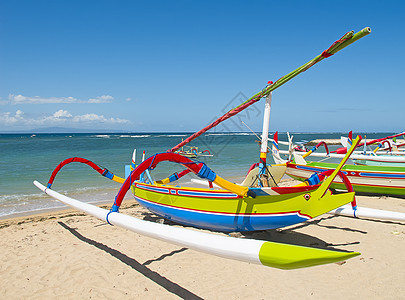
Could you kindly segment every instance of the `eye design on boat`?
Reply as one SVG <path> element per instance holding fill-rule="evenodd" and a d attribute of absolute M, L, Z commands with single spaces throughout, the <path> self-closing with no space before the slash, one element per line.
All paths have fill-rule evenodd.
<path fill-rule="evenodd" d="M 312 197 L 311 196 L 310 194 L 305 194 L 304 196 L 305 200 L 309 201 L 308 200 Z"/>

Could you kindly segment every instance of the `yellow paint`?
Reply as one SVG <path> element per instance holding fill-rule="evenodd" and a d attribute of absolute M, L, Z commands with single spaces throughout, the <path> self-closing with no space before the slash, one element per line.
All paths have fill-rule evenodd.
<path fill-rule="evenodd" d="M 233 183 L 224 179 L 217 175 L 214 181 L 214 183 L 215 183 L 221 187 L 234 193 L 241 196 L 246 197 L 247 193 L 249 189 L 248 187 L 241 186 Z"/>
<path fill-rule="evenodd" d="M 302 158 L 306 158 L 307 157 L 311 154 L 312 154 L 313 151 L 311 150 L 309 151 L 303 155 L 302 154 Z"/>
<path fill-rule="evenodd" d="M 170 179 L 168 178 L 164 178 L 166 179 L 163 179 L 155 182 L 158 184 L 165 184 L 170 183 Z"/>
<path fill-rule="evenodd" d="M 353 142 L 352 146 L 351 147 L 348 151 L 345 156 L 341 161 L 334 171 L 329 177 L 325 178 L 325 181 L 317 191 L 319 190 L 323 194 L 325 194 L 330 185 L 338 173 L 354 151 L 357 146 L 360 142 L 362 137 L 358 136 L 357 137 Z"/>
<path fill-rule="evenodd" d="M 126 180 L 122 178 L 115 175 L 114 174 L 112 180 L 119 183 L 123 184 L 125 181 Z"/>
<path fill-rule="evenodd" d="M 307 186 L 309 186 L 309 183 L 306 181 L 303 182 L 296 185 L 294 185 L 294 187 Z"/>

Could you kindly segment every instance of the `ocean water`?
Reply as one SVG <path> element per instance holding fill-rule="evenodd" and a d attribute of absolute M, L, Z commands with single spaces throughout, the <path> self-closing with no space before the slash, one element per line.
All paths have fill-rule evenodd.
<path fill-rule="evenodd" d="M 146 153 L 146 158 L 156 153 L 164 152 L 176 145 L 191 134 L 189 133 L 139 133 L 117 134 L 0 134 L 0 218 L 8 217 L 18 213 L 33 213 L 43 209 L 56 208 L 64 206 L 39 190 L 32 184 L 34 179 L 46 185 L 53 170 L 63 160 L 72 157 L 80 157 L 88 159 L 100 166 L 108 169 L 118 176 L 124 177 L 124 165 L 130 164 L 133 150 L 137 149 L 136 162 L 140 162 L 144 149 Z M 260 146 L 254 133 L 214 133 L 207 133 L 190 143 L 193 146 L 198 146 L 200 151 L 208 149 L 214 156 L 205 158 L 199 158 L 220 176 L 237 180 L 245 175 L 251 164 L 258 161 Z M 80 163 L 72 163 L 67 165 L 58 173 L 52 186 L 53 189 L 74 198 L 88 202 L 113 202 L 115 196 L 119 189 L 120 185 L 100 175 L 88 166 Z M 346 133 L 294 133 L 294 142 L 305 141 L 316 139 L 337 139 Z M 153 172 L 154 179 L 162 179 L 184 168 L 174 163 L 162 162 Z M 390 134 L 367 133 L 367 138 L 377 138 L 386 136 Z M 279 139 L 286 141 L 288 136 L 284 133 L 279 135 Z M 189 180 L 193 175 L 189 175 L 185 180 Z"/>

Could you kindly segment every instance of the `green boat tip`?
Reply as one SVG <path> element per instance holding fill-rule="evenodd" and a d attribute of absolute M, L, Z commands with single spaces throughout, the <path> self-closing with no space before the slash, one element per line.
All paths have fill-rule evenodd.
<path fill-rule="evenodd" d="M 260 249 L 259 254 L 259 259 L 263 265 L 276 268 L 288 270 L 308 267 L 325 264 L 333 263 L 343 261 L 360 255 L 360 252 L 346 252 L 314 248 L 271 242 L 265 242 Z"/>

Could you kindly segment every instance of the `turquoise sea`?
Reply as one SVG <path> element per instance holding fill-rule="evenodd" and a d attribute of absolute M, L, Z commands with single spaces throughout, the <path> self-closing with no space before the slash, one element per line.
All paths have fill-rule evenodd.
<path fill-rule="evenodd" d="M 146 150 L 146 158 L 158 152 L 164 152 L 176 145 L 191 134 L 189 133 L 130 133 L 126 134 L 74 133 L 70 134 L 0 134 L 0 218 L 8 217 L 18 213 L 33 213 L 45 209 L 62 207 L 60 203 L 41 192 L 32 183 L 34 179 L 46 185 L 53 170 L 62 160 L 76 156 L 86 158 L 120 176 L 124 178 L 124 165 L 130 164 L 133 150 L 137 149 L 137 163 L 141 161 L 142 151 Z M 205 134 L 192 142 L 192 146 L 197 146 L 201 150 L 208 150 L 215 156 L 201 159 L 213 170 L 222 177 L 234 179 L 243 177 L 251 165 L 258 161 L 260 146 L 254 133 L 214 133 Z M 120 185 L 103 177 L 86 165 L 78 163 L 73 163 L 64 167 L 57 175 L 52 188 L 74 198 L 89 202 L 99 201 L 112 203 Z M 348 133 L 293 133 L 295 142 L 317 139 L 337 139 Z M 155 179 L 161 179 L 184 168 L 173 163 L 166 162 L 159 165 L 153 172 Z M 367 133 L 367 139 L 384 137 L 392 133 Z M 279 134 L 280 140 L 287 140 L 286 133 Z"/>

